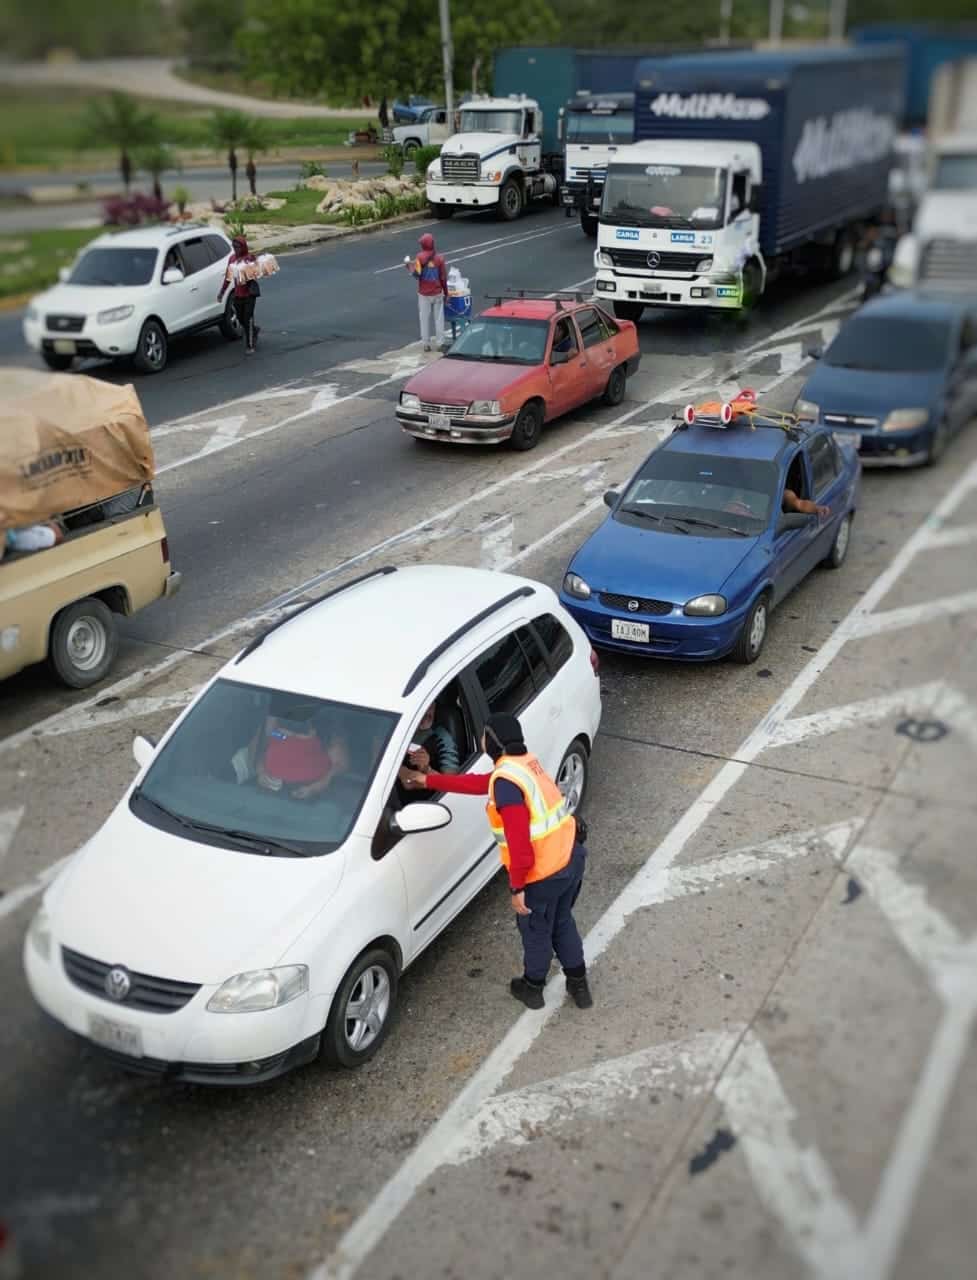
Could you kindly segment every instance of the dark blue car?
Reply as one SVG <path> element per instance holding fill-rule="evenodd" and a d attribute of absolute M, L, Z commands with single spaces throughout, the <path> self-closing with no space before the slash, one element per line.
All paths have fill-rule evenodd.
<path fill-rule="evenodd" d="M 755 427 L 740 421 L 723 430 L 701 423 L 677 428 L 646 460 L 622 492 L 604 495 L 611 512 L 572 558 L 559 595 L 595 646 L 652 657 L 692 660 L 717 659 L 729 654 L 742 663 L 754 662 L 764 646 L 770 611 L 819 563 L 839 568 L 845 558 L 859 495 L 860 465 L 853 445 L 838 443 L 830 429 L 804 424 L 788 429 L 757 417 Z M 788 492 L 828 510 L 820 515 L 783 510 L 793 502 Z"/>
<path fill-rule="evenodd" d="M 800 393 L 794 409 L 801 416 L 855 435 L 864 464 L 908 466 L 935 462 L 951 438 L 976 415 L 973 388 L 977 372 L 977 307 L 957 299 L 897 293 L 880 297 L 865 305 L 848 320 L 824 353 L 814 352 L 821 360 Z"/>

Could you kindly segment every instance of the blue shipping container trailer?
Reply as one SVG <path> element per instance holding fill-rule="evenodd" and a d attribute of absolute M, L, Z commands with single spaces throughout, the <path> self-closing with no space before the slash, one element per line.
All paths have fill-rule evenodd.
<path fill-rule="evenodd" d="M 915 126 L 926 122 L 933 75 L 941 65 L 964 58 L 977 57 L 977 24 L 950 26 L 918 24 L 878 23 L 851 31 L 851 39 L 857 45 L 865 47 L 880 44 L 897 45 L 905 55 L 905 96 L 904 123 Z"/>
<path fill-rule="evenodd" d="M 839 276 L 852 269 L 857 238 L 886 209 L 892 148 L 903 110 L 904 59 L 899 49 L 825 48 L 770 52 L 711 53 L 642 61 L 635 75 L 635 145 L 619 150 L 609 163 L 598 229 L 597 288 L 625 318 L 634 318 L 648 305 L 735 309 L 752 304 L 781 269 L 800 267 Z"/>

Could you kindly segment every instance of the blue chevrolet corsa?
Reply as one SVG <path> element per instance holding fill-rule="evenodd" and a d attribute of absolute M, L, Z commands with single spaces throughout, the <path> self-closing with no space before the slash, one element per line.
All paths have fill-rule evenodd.
<path fill-rule="evenodd" d="M 741 663 L 754 663 L 763 648 L 770 612 L 818 564 L 839 568 L 846 556 L 860 488 L 860 465 L 854 444 L 836 440 L 830 429 L 806 424 L 784 426 L 758 416 L 722 429 L 699 423 L 679 427 L 650 455 L 622 491 L 604 494 L 610 513 L 572 558 L 564 579 L 560 600 L 583 627 L 594 646 L 652 657 L 692 660 L 718 659 L 728 654 Z M 819 506 L 820 514 L 798 514 L 796 500 Z"/>

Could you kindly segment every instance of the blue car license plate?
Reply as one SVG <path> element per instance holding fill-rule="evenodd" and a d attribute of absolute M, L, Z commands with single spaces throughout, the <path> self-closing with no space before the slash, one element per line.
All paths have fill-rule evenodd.
<path fill-rule="evenodd" d="M 650 628 L 649 624 L 616 619 L 611 619 L 611 638 L 641 643 L 648 643 L 650 639 Z"/>

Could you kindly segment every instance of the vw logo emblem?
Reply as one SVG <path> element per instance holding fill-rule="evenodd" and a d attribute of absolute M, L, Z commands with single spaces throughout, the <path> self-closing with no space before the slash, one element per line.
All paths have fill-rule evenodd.
<path fill-rule="evenodd" d="M 630 612 L 635 612 L 639 610 L 640 606 L 640 601 L 632 599 L 628 601 L 627 607 Z"/>
<path fill-rule="evenodd" d="M 649 268 L 654 269 L 658 268 L 661 262 L 661 255 L 657 252 L 653 251 L 647 255 L 647 264 Z"/>
<path fill-rule="evenodd" d="M 125 1000 L 129 993 L 132 985 L 130 975 L 125 968 L 116 966 L 109 970 L 104 980 L 104 989 L 109 998 L 117 1002 Z"/>

